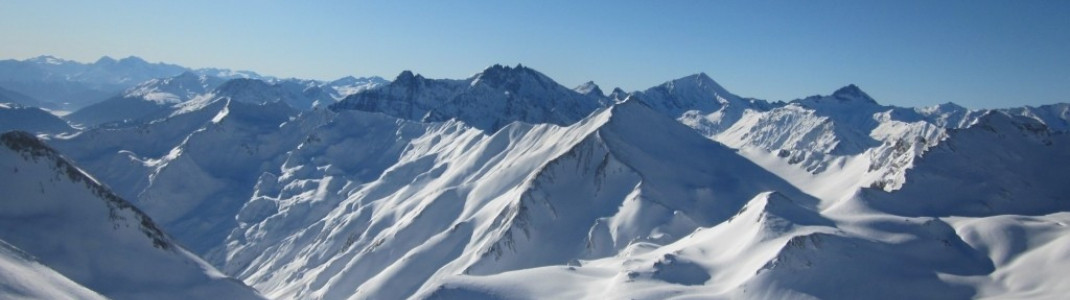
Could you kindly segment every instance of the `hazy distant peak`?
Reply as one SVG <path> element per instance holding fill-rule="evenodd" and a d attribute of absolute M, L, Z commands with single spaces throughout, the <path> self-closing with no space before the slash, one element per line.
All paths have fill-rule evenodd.
<path fill-rule="evenodd" d="M 97 60 L 94 64 L 97 65 L 112 65 L 118 62 L 115 59 L 108 56 L 103 56 Z"/>

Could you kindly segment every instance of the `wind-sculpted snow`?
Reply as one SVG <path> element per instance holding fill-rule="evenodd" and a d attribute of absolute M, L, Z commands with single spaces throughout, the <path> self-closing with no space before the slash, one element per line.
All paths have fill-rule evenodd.
<path fill-rule="evenodd" d="M 35 257 L 38 262 L 87 288 L 113 299 L 181 299 L 215 297 L 234 299 L 254 299 L 259 297 L 255 291 L 227 277 L 171 240 L 148 216 L 70 163 L 40 140 L 25 132 L 9 132 L 0 136 L 0 166 L 5 178 L 0 185 L 6 196 L 0 205 L 0 240 Z M 4 272 L 19 271 L 5 267 Z"/>

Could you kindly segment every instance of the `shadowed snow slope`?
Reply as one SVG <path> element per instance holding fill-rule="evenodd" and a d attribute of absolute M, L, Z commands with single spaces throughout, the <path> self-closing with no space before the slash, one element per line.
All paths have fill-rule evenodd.
<path fill-rule="evenodd" d="M 19 130 L 36 133 L 46 133 L 50 134 L 67 133 L 71 133 L 77 131 L 65 121 L 48 112 L 36 107 L 25 107 L 17 104 L 9 103 L 0 103 L 0 132 L 4 132 L 12 130 Z"/>
<path fill-rule="evenodd" d="M 5 194 L 0 206 L 0 239 L 35 257 L 37 261 L 83 286 L 113 299 L 179 299 L 202 298 L 252 299 L 259 298 L 255 291 L 224 275 L 174 242 L 139 210 L 65 160 L 55 151 L 25 132 L 9 132 L 0 136 L 0 170 L 6 179 L 0 185 Z M 64 289 L 69 292 L 86 292 L 78 289 Z M 60 284 L 62 279 L 46 274 Z M 20 270 L 5 268 L 4 272 Z M 5 247 L 5 254 L 13 250 Z"/>
<path fill-rule="evenodd" d="M 107 299 L 95 292 L 69 279 L 37 261 L 34 257 L 0 240 L 0 298 L 7 299 Z"/>
<path fill-rule="evenodd" d="M 1037 120 L 996 111 L 983 116 L 973 127 L 951 131 L 949 138 L 925 154 L 907 174 L 907 180 L 902 189 L 890 194 L 874 191 L 868 194 L 873 206 L 881 210 L 903 215 L 940 216 L 954 215 L 963 216 L 986 216 L 1004 214 L 1047 214 L 1070 210 L 1070 185 L 1065 184 L 1065 166 L 1070 166 L 1070 134 L 1052 131 Z"/>

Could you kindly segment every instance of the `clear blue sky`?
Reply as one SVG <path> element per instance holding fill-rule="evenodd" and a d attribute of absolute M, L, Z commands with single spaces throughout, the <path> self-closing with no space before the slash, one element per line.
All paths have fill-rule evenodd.
<path fill-rule="evenodd" d="M 856 83 L 882 103 L 909 106 L 928 105 L 950 101 L 974 108 L 1070 102 L 1070 1 L 602 1 L 117 1 L 0 1 L 0 59 L 22 59 L 44 54 L 81 61 L 93 61 L 104 55 L 123 57 L 130 55 L 193 67 L 220 67 L 251 70 L 274 76 L 329 79 L 350 75 L 378 75 L 391 79 L 406 68 L 431 78 L 465 78 L 495 63 L 533 67 L 570 87 L 592 79 L 607 91 L 616 86 L 629 90 L 643 89 L 671 79 L 703 71 L 738 95 L 784 101 L 815 94 L 827 94 L 846 84 Z"/>

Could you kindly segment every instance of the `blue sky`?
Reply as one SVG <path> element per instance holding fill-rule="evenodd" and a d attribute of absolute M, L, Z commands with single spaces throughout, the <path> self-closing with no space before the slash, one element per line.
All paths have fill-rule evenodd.
<path fill-rule="evenodd" d="M 703 71 L 736 94 L 772 100 L 785 100 L 826 93 L 853 82 L 883 103 L 907 106 L 929 105 L 951 101 L 972 108 L 1046 104 L 1070 100 L 1070 1 L 526 1 L 78 1 L 0 1 L 0 59 L 22 59 L 44 54 L 81 61 L 93 61 L 104 55 L 123 57 L 130 55 L 193 67 L 220 67 L 251 70 L 274 76 L 329 79 L 350 75 L 378 75 L 391 79 L 406 68 L 431 78 L 465 78 L 493 64 L 525 64 L 571 87 L 591 79 L 608 91 L 613 87 L 635 90 Z"/>

